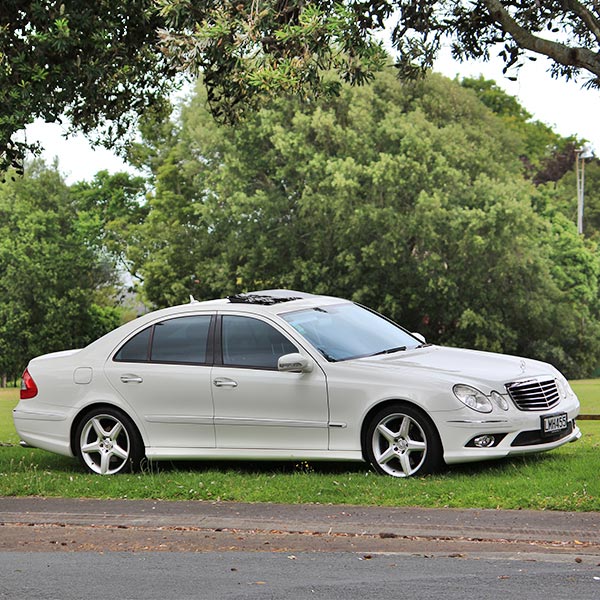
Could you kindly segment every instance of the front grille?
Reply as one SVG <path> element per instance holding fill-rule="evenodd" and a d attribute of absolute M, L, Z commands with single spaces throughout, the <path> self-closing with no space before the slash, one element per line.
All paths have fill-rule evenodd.
<path fill-rule="evenodd" d="M 549 409 L 557 405 L 560 400 L 559 393 L 555 379 L 543 379 L 537 378 L 509 383 L 505 386 L 510 396 L 515 404 L 520 410 L 529 411 L 541 411 Z"/>

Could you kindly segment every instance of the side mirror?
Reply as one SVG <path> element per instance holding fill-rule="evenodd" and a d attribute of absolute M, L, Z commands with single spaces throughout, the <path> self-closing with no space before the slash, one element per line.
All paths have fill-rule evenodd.
<path fill-rule="evenodd" d="M 278 370 L 284 372 L 311 372 L 313 369 L 313 362 L 299 353 L 291 353 L 281 356 L 278 360 Z"/>
<path fill-rule="evenodd" d="M 411 332 L 414 337 L 418 339 L 421 343 L 426 344 L 426 338 L 421 334 L 417 332 Z"/>

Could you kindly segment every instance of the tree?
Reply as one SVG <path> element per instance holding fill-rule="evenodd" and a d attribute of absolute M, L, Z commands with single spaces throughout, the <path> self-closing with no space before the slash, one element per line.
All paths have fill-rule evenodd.
<path fill-rule="evenodd" d="M 138 244 L 130 252 L 136 270 L 143 274 L 145 296 L 158 307 L 184 301 L 190 293 L 201 300 L 247 290 L 280 287 L 344 296 L 379 309 L 415 331 L 421 331 L 433 342 L 475 347 L 548 359 L 571 374 L 589 373 L 600 357 L 600 329 L 598 325 L 598 256 L 582 242 L 570 254 L 566 248 L 577 236 L 574 225 L 536 209 L 543 192 L 524 179 L 518 153 L 523 141 L 469 91 L 439 76 L 402 85 L 388 72 L 362 88 L 343 87 L 339 96 L 308 105 L 291 101 L 276 101 L 234 128 L 217 125 L 208 113 L 201 92 L 183 111 L 170 136 L 158 127 L 147 127 L 146 150 L 156 180 L 147 218 L 137 231 Z M 579 292 L 570 293 L 575 281 Z"/>
<path fill-rule="evenodd" d="M 530 179 L 537 185 L 549 182 L 557 182 L 567 173 L 573 170 L 575 162 L 575 149 L 583 144 L 573 136 L 565 138 L 553 131 L 550 126 L 539 121 L 533 121 L 532 116 L 520 104 L 516 98 L 508 94 L 503 90 L 492 80 L 487 80 L 481 76 L 477 78 L 465 78 L 460 81 L 462 86 L 475 92 L 478 98 L 496 114 L 501 117 L 521 142 L 521 147 L 518 151 L 523 164 L 526 177 Z"/>
<path fill-rule="evenodd" d="M 391 31 L 391 42 L 397 53 L 397 68 L 401 78 L 414 79 L 432 66 L 442 44 L 449 40 L 455 59 L 488 59 L 491 52 L 497 52 L 505 63 L 505 71 L 519 67 L 524 58 L 535 60 L 540 55 L 550 59 L 550 71 L 553 77 L 575 78 L 583 72 L 590 75 L 587 86 L 600 87 L 600 11 L 596 0 L 554 0 L 547 2 L 523 2 L 519 0 L 381 0 L 337 2 L 330 0 L 242 0 L 236 3 L 217 0 L 195 3 L 185 0 L 157 0 L 167 26 L 161 32 L 162 47 L 177 68 L 196 74 L 203 73 L 213 114 L 225 121 L 235 120 L 249 106 L 258 106 L 262 97 L 284 93 L 304 96 L 336 94 L 341 82 L 365 83 L 387 64 L 385 53 L 374 35 L 395 23 Z"/>
<path fill-rule="evenodd" d="M 505 71 L 518 65 L 525 55 L 534 60 L 530 53 L 547 57 L 551 60 L 551 72 L 553 76 L 575 77 L 582 69 L 592 75 L 588 84 L 598 88 L 600 81 L 600 58 L 597 54 L 600 42 L 600 14 L 596 0 L 558 0 L 547 2 L 522 2 L 518 0 L 478 0 L 469 4 L 459 0 L 423 1 L 400 0 L 397 4 L 400 11 L 399 27 L 393 33 L 393 40 L 400 54 L 400 62 L 409 68 L 416 57 L 419 67 L 429 67 L 445 36 L 451 37 L 454 57 L 461 59 L 477 58 L 488 60 L 490 51 L 502 43 L 499 55 L 505 62 Z"/>
<path fill-rule="evenodd" d="M 135 176 L 122 172 L 111 174 L 104 170 L 97 173 L 91 182 L 81 181 L 71 186 L 69 190 L 77 207 L 79 228 L 87 242 L 100 255 L 113 261 L 116 269 L 125 272 L 131 270 L 125 253 L 130 241 L 131 232 L 135 230 L 136 225 L 143 223 L 148 211 L 145 204 L 146 180 L 140 176 Z"/>
<path fill-rule="evenodd" d="M 397 55 L 396 68 L 402 79 L 415 79 L 431 67 L 442 43 L 451 42 L 454 56 L 459 59 L 486 59 L 495 51 L 505 60 L 506 70 L 518 67 L 524 57 L 534 61 L 537 55 L 549 57 L 551 75 L 570 79 L 587 72 L 589 86 L 597 87 L 600 80 L 600 15 L 597 0 L 554 0 L 546 2 L 523 2 L 519 0 L 369 0 L 254 0 L 193 2 L 189 0 L 62 0 L 4 0 L 0 14 L 0 172 L 13 163 L 19 170 L 29 144 L 16 138 L 15 134 L 38 117 L 50 122 L 66 121 L 69 131 L 79 130 L 110 147 L 121 147 L 127 139 L 125 134 L 139 115 L 150 109 L 164 113 L 166 95 L 179 71 L 204 78 L 208 100 L 212 115 L 222 122 L 235 122 L 249 109 L 257 109 L 267 97 L 289 94 L 309 100 L 338 94 L 342 83 L 362 84 L 371 81 L 376 73 L 391 65 L 378 34 L 389 35 Z"/>
<path fill-rule="evenodd" d="M 44 0 L 3 0 L 0 18 L 0 172 L 11 164 L 21 170 L 25 152 L 32 146 L 15 138 L 16 133 L 37 118 L 50 122 L 66 122 L 69 128 L 88 134 L 96 131 L 105 144 L 111 147 L 119 146 L 137 115 L 152 107 L 158 109 L 163 105 L 166 92 L 172 84 L 173 72 L 156 47 L 157 31 L 163 20 L 154 12 L 152 0 L 69 0 L 48 2 Z"/>
<path fill-rule="evenodd" d="M 119 324 L 119 313 L 113 306 L 99 303 L 98 292 L 113 283 L 115 275 L 111 265 L 94 248 L 94 240 L 86 239 L 77 214 L 77 206 L 57 171 L 35 162 L 24 177 L 0 184 L 0 375 L 15 378 L 20 374 L 31 357 L 52 351 L 81 347 Z"/>

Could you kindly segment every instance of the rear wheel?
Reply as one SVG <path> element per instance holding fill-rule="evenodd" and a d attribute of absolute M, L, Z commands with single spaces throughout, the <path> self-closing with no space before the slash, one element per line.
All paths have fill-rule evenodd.
<path fill-rule="evenodd" d="M 384 408 L 375 415 L 368 427 L 365 440 L 365 453 L 373 468 L 379 473 L 396 477 L 405 477 L 433 472 L 439 468 L 443 461 L 442 446 L 437 431 L 432 423 L 417 409 L 408 405 L 396 404 Z"/>
<path fill-rule="evenodd" d="M 75 451 L 82 464 L 93 473 L 105 475 L 109 475 L 131 471 L 137 469 L 144 455 L 143 443 L 137 429 L 131 420 L 119 410 L 107 407 L 94 409 L 86 414 L 77 428 L 75 438 L 76 446 Z"/>

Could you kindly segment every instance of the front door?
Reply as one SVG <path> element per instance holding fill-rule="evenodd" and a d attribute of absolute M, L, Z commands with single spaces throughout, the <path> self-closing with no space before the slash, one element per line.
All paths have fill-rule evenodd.
<path fill-rule="evenodd" d="M 328 448 L 328 408 L 326 378 L 316 363 L 311 373 L 278 372 L 277 361 L 280 356 L 295 352 L 306 353 L 300 349 L 280 330 L 274 324 L 260 318 L 240 315 L 222 315 L 221 331 L 222 364 L 213 366 L 211 380 L 215 412 L 216 443 L 219 448 L 238 448 L 284 450 L 320 450 Z"/>

